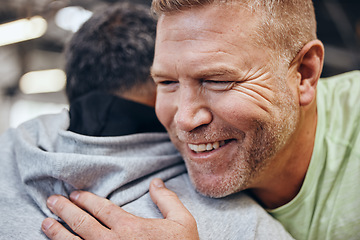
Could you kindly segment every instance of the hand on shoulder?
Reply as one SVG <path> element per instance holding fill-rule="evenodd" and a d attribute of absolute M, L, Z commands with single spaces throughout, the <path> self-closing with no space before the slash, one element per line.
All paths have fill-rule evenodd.
<path fill-rule="evenodd" d="M 194 240 L 199 238 L 196 221 L 190 213 L 181 202 L 175 193 L 167 189 L 164 184 L 160 179 L 154 179 L 150 185 L 150 194 L 153 201 L 156 204 L 163 215 L 165 219 L 148 219 L 135 216 L 125 211 L 107 199 L 95 195 L 89 192 L 81 191 L 73 192 L 70 196 L 71 201 L 63 196 L 50 196 L 47 202 L 49 209 L 67 223 L 68 225 L 78 236 L 75 235 L 54 219 L 48 218 L 43 221 L 42 226 L 43 231 L 51 240 L 64 239 L 165 239 L 183 239 Z"/>

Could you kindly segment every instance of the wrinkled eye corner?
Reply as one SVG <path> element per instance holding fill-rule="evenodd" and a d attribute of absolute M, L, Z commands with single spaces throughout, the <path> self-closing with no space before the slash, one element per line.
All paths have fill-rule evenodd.
<path fill-rule="evenodd" d="M 206 88 L 217 91 L 222 91 L 231 89 L 234 86 L 235 82 L 231 81 L 218 81 L 210 80 L 207 80 L 203 81 L 203 84 Z"/>

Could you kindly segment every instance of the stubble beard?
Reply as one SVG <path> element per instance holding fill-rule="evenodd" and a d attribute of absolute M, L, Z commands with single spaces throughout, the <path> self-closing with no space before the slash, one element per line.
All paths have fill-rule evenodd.
<path fill-rule="evenodd" d="M 212 175 L 211 171 L 208 171 L 215 165 L 211 162 L 203 163 L 199 164 L 188 159 L 185 159 L 190 179 L 198 192 L 206 197 L 219 198 L 250 188 L 253 184 L 255 179 L 257 179 L 268 165 L 275 154 L 277 147 L 275 136 L 270 129 L 262 123 L 258 123 L 254 136 L 250 137 L 246 144 L 238 144 L 235 156 L 232 156 L 233 161 L 231 162 L 232 166 L 228 169 L 220 176 L 218 175 L 210 181 L 206 182 L 209 177 L 204 175 L 201 169 L 205 169 L 207 170 L 205 174 Z"/>

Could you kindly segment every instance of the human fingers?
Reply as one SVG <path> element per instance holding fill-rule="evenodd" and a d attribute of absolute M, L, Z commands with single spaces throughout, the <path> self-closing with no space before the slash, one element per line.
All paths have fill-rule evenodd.
<path fill-rule="evenodd" d="M 190 227 L 197 231 L 197 227 L 195 219 L 187 209 L 182 203 L 175 193 L 166 188 L 162 180 L 157 178 L 156 178 L 151 181 L 149 192 L 150 190 L 150 195 L 153 201 L 158 207 L 165 219 L 174 221 L 180 223 L 181 225 Z"/>
<path fill-rule="evenodd" d="M 80 240 L 81 238 L 72 234 L 63 226 L 58 222 L 55 220 L 50 218 L 46 218 L 42 223 L 42 230 L 46 235 L 46 236 L 52 240 Z"/>
<path fill-rule="evenodd" d="M 114 228 L 119 226 L 119 221 L 125 221 L 129 218 L 133 218 L 134 216 L 113 203 L 109 200 L 105 198 L 100 197 L 92 193 L 85 191 L 76 191 L 70 194 L 70 198 L 75 204 L 88 212 L 108 227 L 110 228 Z"/>
<path fill-rule="evenodd" d="M 53 195 L 48 198 L 47 203 L 48 208 L 55 214 L 60 217 L 64 221 L 65 221 L 70 228 L 76 233 L 83 238 L 91 240 L 92 239 L 102 239 L 102 236 L 107 236 L 110 232 L 110 230 L 97 221 L 93 216 L 84 211 L 69 200 L 63 196 Z M 89 230 L 93 230 L 90 235 Z"/>

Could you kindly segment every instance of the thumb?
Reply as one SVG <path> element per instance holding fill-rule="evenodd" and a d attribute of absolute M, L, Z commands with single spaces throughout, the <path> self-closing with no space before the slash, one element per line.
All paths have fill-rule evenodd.
<path fill-rule="evenodd" d="M 152 200 L 156 204 L 163 215 L 165 219 L 171 220 L 179 223 L 183 225 L 186 223 L 188 226 L 189 221 L 194 222 L 196 226 L 195 220 L 191 214 L 182 203 L 178 197 L 175 193 L 166 188 L 162 180 L 158 178 L 154 178 L 150 184 L 150 188 L 149 189 Z"/>

